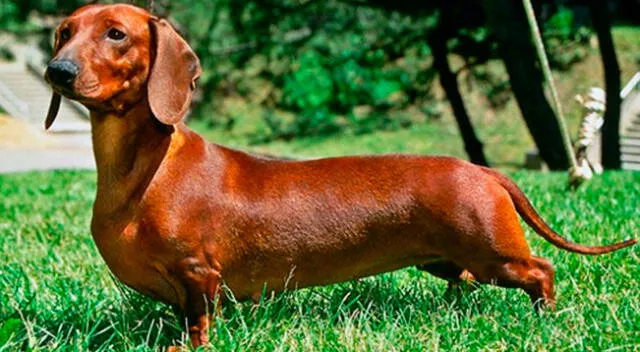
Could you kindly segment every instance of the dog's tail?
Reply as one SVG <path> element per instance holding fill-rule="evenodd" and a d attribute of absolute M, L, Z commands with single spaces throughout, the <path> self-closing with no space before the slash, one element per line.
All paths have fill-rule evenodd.
<path fill-rule="evenodd" d="M 536 233 L 549 242 L 560 248 L 577 253 L 589 255 L 595 255 L 602 254 L 618 250 L 635 244 L 637 240 L 631 239 L 617 243 L 603 246 L 586 246 L 570 242 L 557 233 L 541 218 L 522 191 L 512 180 L 496 171 L 489 168 L 482 167 L 482 170 L 496 179 L 509 194 L 514 204 L 517 211 L 522 217 L 526 223 L 534 229 Z"/>

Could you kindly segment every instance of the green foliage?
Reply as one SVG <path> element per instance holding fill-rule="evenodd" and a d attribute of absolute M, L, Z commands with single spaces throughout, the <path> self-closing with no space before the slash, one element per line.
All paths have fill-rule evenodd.
<path fill-rule="evenodd" d="M 13 53 L 9 48 L 4 46 L 0 46 L 0 61 L 12 61 L 15 59 L 15 55 Z"/>
<path fill-rule="evenodd" d="M 585 27 L 576 25 L 574 19 L 574 13 L 568 8 L 561 6 L 557 12 L 544 24 L 543 36 L 550 63 L 553 68 L 567 70 L 571 65 L 584 59 L 588 53 L 588 42 L 592 34 L 590 30 Z"/>
<path fill-rule="evenodd" d="M 302 54 L 299 60 L 293 64 L 298 67 L 290 74 L 285 76 L 283 92 L 284 94 L 284 105 L 297 111 L 314 110 L 321 109 L 327 105 L 332 101 L 333 89 L 333 83 L 330 76 L 331 72 L 324 68 L 322 64 L 320 55 L 315 50 L 309 50 Z"/>
<path fill-rule="evenodd" d="M 238 111 L 225 105 L 228 98 L 241 99 L 247 104 L 263 107 L 260 132 L 251 136 L 256 142 L 309 136 L 328 135 L 340 132 L 357 134 L 380 129 L 395 129 L 426 121 L 431 116 L 439 116 L 441 112 L 432 90 L 435 73 L 431 65 L 431 53 L 425 39 L 439 22 L 438 13 L 448 8 L 454 21 L 448 20 L 444 25 L 450 33 L 449 50 L 464 61 L 464 68 L 458 72 L 464 75 L 469 86 L 479 88 L 487 97 L 493 108 L 503 108 L 511 97 L 507 78 L 495 76 L 485 67 L 488 61 L 496 58 L 496 45 L 493 37 L 484 25 L 483 14 L 472 1 L 454 1 L 444 4 L 416 3 L 402 0 L 396 4 L 374 0 L 364 1 L 355 6 L 353 1 L 331 0 L 226 0 L 204 1 L 173 0 L 169 1 L 155 1 L 155 13 L 169 17 L 198 53 L 203 69 L 194 117 L 208 120 L 209 125 L 231 130 L 238 128 Z M 590 33 L 575 28 L 572 12 L 564 7 L 545 24 L 545 37 L 552 64 L 564 69 L 587 54 L 583 44 Z M 30 14 L 64 15 L 84 4 L 88 0 L 0 0 L 0 30 L 23 31 Z M 50 35 L 44 35 L 40 47 L 50 51 Z M 135 0 L 135 5 L 146 6 L 146 0 Z"/>
<path fill-rule="evenodd" d="M 24 24 L 28 21 L 30 14 L 34 13 L 52 15 L 60 14 L 61 15 L 69 13 L 88 2 L 87 0 L 2 0 L 0 3 L 0 31 L 5 30 L 16 32 L 23 32 L 27 29 L 34 29 Z"/>
<path fill-rule="evenodd" d="M 265 105 L 264 122 L 265 128 L 258 140 L 289 139 L 298 136 L 326 135 L 340 131 L 359 132 L 372 129 L 371 121 L 376 120 L 379 128 L 392 128 L 397 125 L 388 119 L 376 119 L 389 111 L 406 107 L 408 103 L 426 105 L 430 99 L 429 53 L 420 37 L 424 35 L 431 24 L 429 17 L 415 19 L 408 16 L 365 7 L 356 7 L 337 1 L 300 3 L 291 1 L 249 1 L 241 3 L 231 2 L 214 10 L 214 16 L 206 22 L 210 28 L 202 35 L 197 28 L 191 37 L 207 71 L 212 73 L 203 75 L 204 97 L 195 116 L 212 116 L 211 110 L 226 114 L 224 125 L 235 125 L 233 112 L 226 112 L 218 104 L 221 93 L 227 96 L 240 96 L 248 102 Z M 367 116 L 357 116 L 356 111 L 368 111 Z M 293 118 L 283 116 L 284 111 L 295 114 Z M 225 52 L 224 56 L 210 55 L 217 52 Z"/>
<path fill-rule="evenodd" d="M 442 351 L 633 350 L 640 344 L 640 295 L 640 267 L 637 262 L 640 245 L 600 257 L 581 256 L 557 249 L 527 229 L 526 233 L 533 252 L 550 259 L 556 268 L 557 311 L 534 314 L 525 292 L 485 286 L 471 293 L 449 298 L 443 297 L 445 282 L 411 268 L 356 281 L 263 297 L 260 304 L 229 302 L 211 335 L 212 351 Z M 98 252 L 89 233 L 91 206 L 95 193 L 95 174 L 87 172 L 44 172 L 0 176 L 0 351 L 161 351 L 166 345 L 187 342 L 183 322 L 169 307 L 134 293 L 115 282 Z M 575 193 L 565 193 L 566 174 L 544 174 L 533 172 L 521 172 L 513 175 L 551 226 L 573 241 L 593 244 L 617 241 L 639 233 L 640 173 L 607 173 L 593 180 Z"/>
<path fill-rule="evenodd" d="M 15 1 L 0 1 L 0 30 L 6 30 L 14 27 L 18 22 L 19 13 L 19 9 Z"/>
<path fill-rule="evenodd" d="M 574 20 L 574 15 L 572 11 L 565 7 L 560 7 L 560 9 L 546 22 L 545 27 L 545 35 L 551 36 L 566 40 L 570 40 L 573 36 L 575 31 Z"/>
<path fill-rule="evenodd" d="M 331 78 L 331 72 L 322 65 L 322 58 L 315 50 L 309 50 L 302 54 L 299 59 L 293 65 L 298 68 L 284 77 L 283 96 L 282 106 L 298 113 L 298 118 L 295 119 L 294 133 L 304 135 L 320 133 L 329 128 L 332 123 L 332 117 L 327 108 L 333 100 L 334 92 L 333 82 Z"/>

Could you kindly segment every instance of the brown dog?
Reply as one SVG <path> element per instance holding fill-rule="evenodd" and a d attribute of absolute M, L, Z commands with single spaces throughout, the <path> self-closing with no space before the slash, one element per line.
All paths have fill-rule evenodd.
<path fill-rule="evenodd" d="M 333 158 L 298 162 L 259 157 L 206 142 L 181 122 L 187 111 L 200 70 L 198 58 L 170 24 L 130 5 L 91 5 L 75 11 L 57 30 L 54 59 L 49 64 L 46 76 L 56 92 L 45 126 L 52 125 L 61 94 L 84 104 L 90 109 L 94 149 L 98 172 L 98 184 L 91 229 L 98 248 L 113 273 L 127 285 L 147 295 L 182 308 L 186 314 L 193 346 L 207 344 L 211 303 L 224 282 L 238 299 L 258 298 L 263 290 L 282 291 L 288 281 L 290 289 L 335 283 L 415 265 L 435 275 L 454 282 L 463 278 L 526 290 L 532 301 L 554 305 L 553 268 L 546 260 L 531 255 L 518 220 L 518 212 L 537 233 L 556 246 L 580 254 L 602 254 L 634 244 L 634 240 L 601 247 L 588 247 L 568 242 L 548 227 L 535 211 L 521 190 L 508 178 L 495 171 L 452 158 L 399 155 Z"/>

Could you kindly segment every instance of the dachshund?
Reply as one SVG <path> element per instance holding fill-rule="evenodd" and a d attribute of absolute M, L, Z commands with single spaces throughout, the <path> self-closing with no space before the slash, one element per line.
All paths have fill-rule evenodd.
<path fill-rule="evenodd" d="M 561 237 L 544 222 L 515 183 L 498 172 L 454 158 L 396 154 L 372 156 L 353 156 L 297 161 L 255 155 L 207 142 L 184 124 L 201 70 L 198 57 L 170 23 L 132 5 L 90 5 L 80 8 L 63 21 L 57 29 L 53 56 L 44 75 L 54 91 L 45 125 L 48 129 L 54 121 L 62 95 L 82 103 L 90 110 L 93 148 L 97 166 L 97 190 L 90 229 L 99 251 L 113 274 L 128 286 L 155 299 L 180 307 L 185 314 L 192 346 L 207 345 L 211 316 L 225 298 L 220 289 L 224 284 L 237 299 L 259 299 L 262 293 L 337 283 L 413 266 L 453 283 L 471 281 L 523 289 L 534 303 L 554 307 L 554 269 L 546 259 L 531 255 L 518 215 L 548 242 L 568 251 L 584 254 L 602 254 L 635 244 L 635 239 L 605 246 L 590 247 L 573 243 Z"/>

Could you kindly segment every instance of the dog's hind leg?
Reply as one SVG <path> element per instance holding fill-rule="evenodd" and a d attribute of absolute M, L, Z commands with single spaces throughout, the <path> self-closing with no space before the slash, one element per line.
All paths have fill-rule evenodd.
<path fill-rule="evenodd" d="M 441 261 L 416 266 L 417 269 L 428 272 L 432 275 L 445 280 L 448 282 L 448 287 L 445 295 L 449 295 L 458 291 L 458 288 L 462 285 L 467 291 L 472 289 L 475 278 L 470 272 L 449 261 Z"/>

